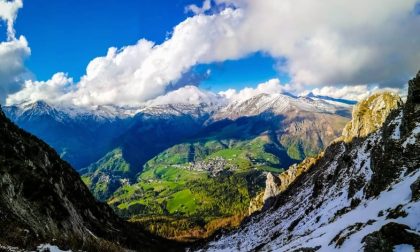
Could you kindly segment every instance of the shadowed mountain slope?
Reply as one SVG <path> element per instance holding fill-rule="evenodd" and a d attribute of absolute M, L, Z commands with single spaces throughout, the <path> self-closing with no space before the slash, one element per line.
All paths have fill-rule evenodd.
<path fill-rule="evenodd" d="M 20 247 L 29 249 L 41 243 L 54 243 L 68 248 L 92 251 L 119 251 L 122 247 L 147 251 L 167 250 L 176 244 L 150 235 L 138 226 L 125 222 L 115 215 L 111 209 L 105 204 L 97 202 L 79 176 L 68 163 L 62 161 L 55 151 L 46 144 L 32 135 L 18 128 L 0 111 L 0 209 L 0 244 Z"/>

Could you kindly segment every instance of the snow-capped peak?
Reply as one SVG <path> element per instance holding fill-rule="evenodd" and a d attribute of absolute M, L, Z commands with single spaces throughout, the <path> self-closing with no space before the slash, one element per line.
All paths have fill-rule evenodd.
<path fill-rule="evenodd" d="M 273 93 L 269 94 L 265 93 L 261 93 L 245 100 L 237 99 L 233 100 L 226 106 L 222 108 L 214 115 L 214 119 L 222 119 L 226 118 L 235 119 L 244 116 L 252 116 L 260 114 L 264 112 L 270 112 L 276 114 L 282 114 L 294 111 L 299 111 L 327 113 L 335 113 L 340 110 L 349 110 L 349 106 L 345 104 L 334 104 L 321 99 L 314 99 L 307 97 L 299 97 L 286 93 Z"/>
<path fill-rule="evenodd" d="M 32 116 L 45 116 L 47 115 L 53 117 L 58 120 L 69 119 L 77 119 L 89 117 L 98 120 L 106 120 L 121 119 L 134 116 L 142 108 L 134 107 L 121 107 L 109 105 L 105 105 L 88 107 L 83 107 L 65 104 L 57 104 L 53 105 L 41 100 L 42 101 L 30 102 L 26 102 L 19 104 L 5 107 L 4 110 L 9 114 L 13 113 L 13 117 Z"/>

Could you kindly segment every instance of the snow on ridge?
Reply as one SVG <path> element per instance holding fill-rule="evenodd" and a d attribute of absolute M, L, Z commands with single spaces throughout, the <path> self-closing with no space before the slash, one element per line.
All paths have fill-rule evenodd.
<path fill-rule="evenodd" d="M 294 188 L 283 196 L 282 203 L 277 209 L 272 209 L 251 217 L 250 221 L 239 229 L 224 235 L 208 244 L 203 251 L 248 251 L 252 250 L 273 251 L 291 251 L 304 248 L 316 248 L 320 251 L 363 251 L 362 239 L 369 234 L 379 230 L 383 226 L 391 222 L 395 222 L 409 226 L 411 230 L 407 231 L 418 234 L 420 230 L 420 201 L 411 201 L 411 186 L 420 176 L 420 167 L 406 175 L 407 170 L 403 167 L 401 172 L 388 187 L 377 196 L 372 198 L 367 198 L 365 190 L 372 178 L 371 159 L 372 146 L 381 146 L 383 134 L 381 128 L 362 142 L 351 145 L 350 149 L 346 149 L 346 145 L 338 143 L 334 148 L 334 159 L 328 161 L 325 165 L 321 162 L 319 168 L 305 174 L 298 186 Z M 420 122 L 406 139 L 402 139 L 406 145 L 416 143 L 420 130 Z M 402 117 L 402 112 L 388 126 L 395 126 L 391 139 L 401 138 L 398 132 Z M 407 217 L 387 218 L 389 211 L 398 207 L 407 212 Z M 350 195 L 350 182 L 361 177 L 363 181 L 361 189 L 358 187 L 354 194 Z M 325 183 L 315 197 L 313 195 L 318 177 Z M 344 156 L 352 158 L 352 162 L 347 166 L 341 167 Z M 332 175 L 334 180 L 332 185 L 325 179 Z M 338 238 L 343 242 L 340 246 L 333 240 Z"/>
<path fill-rule="evenodd" d="M 281 114 L 294 111 L 303 111 L 317 113 L 335 113 L 341 110 L 348 110 L 352 107 L 350 105 L 331 102 L 319 98 L 301 97 L 297 97 L 281 93 L 268 94 L 262 93 L 247 99 L 233 100 L 215 113 L 214 118 L 217 119 L 231 118 L 232 119 L 243 116 L 252 116 L 260 114 L 264 112 L 271 112 L 277 114 Z"/>
<path fill-rule="evenodd" d="M 396 125 L 394 130 L 391 136 L 391 139 L 395 140 L 399 140 L 400 138 L 400 129 L 402 121 L 403 115 L 403 110 L 401 110 L 401 111 L 397 117 L 391 123 Z"/>
<path fill-rule="evenodd" d="M 99 121 L 108 120 L 123 119 L 133 117 L 138 113 L 142 113 L 159 116 L 190 114 L 195 117 L 205 114 L 215 114 L 216 117 L 225 118 L 240 116 L 256 115 L 268 111 L 278 114 L 284 113 L 288 111 L 298 110 L 310 112 L 335 113 L 338 110 L 349 109 L 349 104 L 328 101 L 320 98 L 301 97 L 297 97 L 287 94 L 279 93 L 267 94 L 263 93 L 253 96 L 249 99 L 235 100 L 229 101 L 216 95 L 211 95 L 207 92 L 202 91 L 195 87 L 184 88 L 191 97 L 187 99 L 180 99 L 184 97 L 176 92 L 171 92 L 165 96 L 159 97 L 144 104 L 145 105 L 135 107 L 108 105 L 82 106 L 63 104 L 56 104 L 52 105 L 44 101 L 29 102 L 8 106 L 6 108 L 12 109 L 16 117 L 30 113 L 34 116 L 41 115 L 50 115 L 61 121 L 65 121 L 68 119 L 77 119 L 92 118 Z"/>
<path fill-rule="evenodd" d="M 394 246 L 394 252 L 415 252 L 415 248 L 411 245 L 407 244 L 402 244 L 400 245 Z"/>
<path fill-rule="evenodd" d="M 361 251 L 363 244 L 361 241 L 366 235 L 379 229 L 384 225 L 395 220 L 390 219 L 386 219 L 386 216 L 377 217 L 380 210 L 385 211 L 389 208 L 395 208 L 400 204 L 404 205 L 404 211 L 408 212 L 408 218 L 398 218 L 398 222 L 407 225 L 416 230 L 419 230 L 418 216 L 420 218 L 420 202 L 411 202 L 410 198 L 411 194 L 410 186 L 420 175 L 420 171 L 418 170 L 403 180 L 393 185 L 391 190 L 382 192 L 378 197 L 372 200 L 363 200 L 360 205 L 353 210 L 343 215 L 333 222 L 321 227 L 317 228 L 309 237 L 305 237 L 305 246 L 312 247 L 321 246 L 320 251 Z M 366 223 L 371 220 L 376 221 L 370 225 L 367 225 L 347 238 L 340 248 L 334 248 L 334 244 L 328 245 L 334 236 L 346 227 L 348 227 L 356 223 Z M 278 247 L 279 251 L 286 251 L 294 247 L 302 247 L 302 240 L 296 240 L 283 247 Z"/>
<path fill-rule="evenodd" d="M 417 138 L 420 133 L 420 123 L 416 123 L 416 126 L 412 131 L 410 135 L 404 142 L 402 145 L 405 149 L 407 146 L 407 145 L 411 145 L 415 144 Z"/>
<path fill-rule="evenodd" d="M 55 118 L 60 121 L 64 121 L 67 119 L 79 119 L 86 118 L 90 117 L 100 121 L 108 119 L 122 119 L 134 116 L 142 108 L 138 107 L 121 107 L 109 105 L 94 106 L 88 107 L 82 107 L 73 105 L 61 104 L 57 104 L 51 105 L 46 102 L 42 101 L 38 101 L 33 103 L 28 103 L 28 102 L 10 106 L 4 107 L 7 109 L 13 109 L 17 117 L 25 115 L 33 116 L 40 115 L 49 115 Z"/>

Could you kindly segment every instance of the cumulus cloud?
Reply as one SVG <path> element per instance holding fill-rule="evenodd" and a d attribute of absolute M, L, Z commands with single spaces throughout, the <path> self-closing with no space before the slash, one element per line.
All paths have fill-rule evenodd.
<path fill-rule="evenodd" d="M 15 92 L 21 89 L 25 78 L 29 75 L 24 65 L 24 61 L 30 54 L 30 49 L 26 40 L 22 35 L 19 39 L 14 39 L 10 41 L 2 42 L 0 44 L 0 103 L 4 103 L 4 101 L 8 94 Z"/>
<path fill-rule="evenodd" d="M 402 1 L 380 0 L 365 1 L 361 0 L 349 1 L 340 1 L 330 0 L 320 1 L 292 0 L 240 1 L 228 0 L 240 6 L 243 11 L 244 19 L 236 33 L 245 43 L 238 44 L 253 50 L 263 50 L 275 57 L 284 57 L 287 63 L 278 69 L 290 74 L 293 83 L 326 85 L 368 83 L 383 82 L 387 84 L 402 84 L 401 78 L 407 78 L 418 70 L 418 61 L 420 57 L 420 35 L 414 31 L 420 26 L 420 15 L 413 15 L 413 10 L 417 1 L 413 0 Z"/>
<path fill-rule="evenodd" d="M 258 84 L 256 88 L 246 87 L 238 91 L 234 89 L 227 89 L 229 90 L 219 92 L 219 96 L 220 95 L 231 101 L 243 101 L 260 94 L 275 94 L 287 92 L 294 92 L 296 89 L 288 84 L 282 85 L 279 79 L 272 79 L 266 82 Z"/>
<path fill-rule="evenodd" d="M 213 105 L 217 105 L 225 102 L 224 97 L 216 94 L 210 91 L 206 91 L 199 88 L 195 86 L 185 86 L 161 96 L 147 102 L 148 105 L 174 104 L 190 104 L 197 105 L 202 104 Z"/>
<path fill-rule="evenodd" d="M 173 85 L 177 85 L 177 81 L 195 65 L 201 63 L 207 63 L 224 60 L 226 55 L 213 39 L 232 33 L 234 29 L 225 25 L 234 23 L 240 13 L 231 9 L 227 9 L 221 13 L 210 16 L 200 15 L 189 18 L 175 27 L 172 37 L 163 43 L 158 45 L 144 39 L 139 40 L 137 44 L 119 49 L 110 47 L 106 56 L 93 59 L 88 65 L 85 75 L 77 85 L 77 89 L 65 97 L 74 104 L 83 106 L 108 104 L 127 105 L 139 105 L 166 93 Z M 244 54 L 233 48 L 229 53 L 229 58 L 237 58 Z M 214 38 L 209 37 L 207 33 L 213 34 Z"/>
<path fill-rule="evenodd" d="M 81 106 L 108 104 L 131 105 L 140 104 L 165 94 L 186 73 L 194 66 L 199 64 L 238 59 L 254 52 L 261 51 L 281 60 L 278 70 L 287 73 L 291 78 L 291 85 L 300 87 L 304 85 L 324 85 L 328 86 L 366 84 L 372 83 L 400 87 L 404 81 L 417 71 L 420 54 L 420 34 L 416 31 L 420 25 L 420 16 L 413 12 L 417 0 L 396 1 L 392 0 L 346 0 L 342 1 L 330 0 L 319 1 L 299 0 L 266 0 L 262 1 L 242 0 L 215 0 L 215 5 L 228 6 L 219 12 L 207 14 L 207 10 L 212 8 L 211 1 L 204 1 L 202 7 L 189 7 L 196 15 L 188 18 L 175 27 L 171 37 L 161 44 L 157 45 L 152 42 L 142 39 L 137 44 L 119 49 L 110 48 L 106 56 L 96 58 L 89 63 L 86 74 L 66 98 L 70 102 Z"/>
<path fill-rule="evenodd" d="M 56 103 L 65 102 L 69 94 L 73 91 L 74 87 L 72 78 L 68 78 L 65 73 L 55 73 L 50 80 L 46 81 L 35 81 L 29 80 L 25 81 L 24 87 L 21 91 L 11 95 L 9 95 L 6 101 L 6 104 L 14 104 L 24 102 L 28 102 L 41 100 L 46 101 L 52 103 Z"/>
<path fill-rule="evenodd" d="M 24 65 L 24 61 L 31 53 L 28 43 L 25 37 L 21 36 L 17 39 L 16 39 L 13 25 L 18 11 L 23 5 L 21 0 L 10 1 L 0 0 L 0 21 L 6 22 L 7 28 L 7 41 L 0 42 L 0 103 L 4 103 L 5 99 L 8 94 L 15 92 L 21 89 L 25 78 L 28 78 L 29 74 Z"/>

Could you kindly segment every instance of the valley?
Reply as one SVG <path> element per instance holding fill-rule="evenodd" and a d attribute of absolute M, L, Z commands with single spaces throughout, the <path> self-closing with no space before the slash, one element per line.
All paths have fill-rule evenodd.
<path fill-rule="evenodd" d="M 118 1 L 0 0 L 0 252 L 339 252 L 420 252 L 420 0 L 321 1 L 267 0 L 188 0 Z"/>
<path fill-rule="evenodd" d="M 51 121 L 60 124 L 64 119 L 79 127 L 101 128 L 97 125 L 118 129 L 118 133 L 109 131 L 105 133 L 98 132 L 101 143 L 107 143 L 109 151 L 88 166 L 79 170 L 83 180 L 97 199 L 108 203 L 120 217 L 145 225 L 148 230 L 163 237 L 185 241 L 191 241 L 209 236 L 221 228 L 231 228 L 237 226 L 248 213 L 250 201 L 264 190 L 267 171 L 278 174 L 307 157 L 315 155 L 341 133 L 350 113 L 351 106 L 345 103 L 333 103 L 321 98 L 297 97 L 284 94 L 274 95 L 259 95 L 243 101 L 231 103 L 187 105 L 181 104 L 156 105 L 140 109 L 136 114 L 129 116 L 130 111 L 122 115 L 119 109 L 114 109 L 106 116 L 101 110 L 84 114 L 81 118 L 79 112 L 68 113 L 69 108 L 55 108 L 46 104 L 26 107 L 13 107 L 5 108 L 6 113 L 18 124 L 47 141 L 52 138 L 60 143 L 56 150 L 73 150 L 61 155 L 72 164 L 72 157 L 77 157 L 79 145 L 74 146 L 65 139 L 74 139 L 76 131 L 68 131 L 67 135 L 43 128 L 42 121 L 54 127 Z M 103 152 L 89 145 L 96 153 Z M 88 158 L 94 161 L 96 154 Z M 90 154 L 82 151 L 82 155 Z"/>

